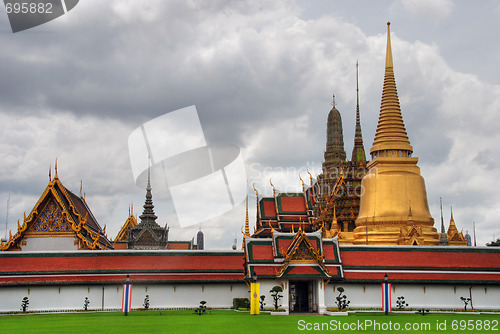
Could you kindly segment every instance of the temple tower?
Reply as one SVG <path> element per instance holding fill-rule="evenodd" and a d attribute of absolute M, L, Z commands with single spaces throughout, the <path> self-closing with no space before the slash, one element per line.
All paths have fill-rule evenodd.
<path fill-rule="evenodd" d="M 359 98 L 358 70 L 358 63 L 356 63 L 356 94 L 357 98 L 356 113 L 356 117 L 355 136 L 353 149 L 351 163 L 357 165 L 366 165 L 366 156 L 363 141 L 360 121 Z"/>
<path fill-rule="evenodd" d="M 346 154 L 344 148 L 343 134 L 342 121 L 340 113 L 336 108 L 335 103 L 335 95 L 333 95 L 333 107 L 328 114 L 327 125 L 327 141 L 326 150 L 324 154 L 324 161 L 322 166 L 324 176 L 333 173 L 336 175 L 339 171 L 339 167 L 346 161 Z"/>
<path fill-rule="evenodd" d="M 373 145 L 370 151 L 371 160 L 367 165 L 368 173 L 362 180 L 363 193 L 361 197 L 359 213 L 354 232 L 354 244 L 388 244 L 435 245 L 439 244 L 439 234 L 433 226 L 434 222 L 429 210 L 424 180 L 417 165 L 418 158 L 412 156 L 413 150 L 408 137 L 403 120 L 398 97 L 393 69 L 393 65 L 390 34 L 390 23 L 388 23 L 386 60 L 384 81 L 379 119 Z"/>
<path fill-rule="evenodd" d="M 157 216 L 155 215 L 152 197 L 152 191 L 150 179 L 150 169 L 148 169 L 148 176 L 146 190 L 145 203 L 143 207 L 143 211 L 141 216 L 139 216 L 141 223 L 129 230 L 128 245 L 128 249 L 166 249 L 168 242 L 168 235 L 169 229 L 166 225 L 164 228 L 156 223 Z"/>

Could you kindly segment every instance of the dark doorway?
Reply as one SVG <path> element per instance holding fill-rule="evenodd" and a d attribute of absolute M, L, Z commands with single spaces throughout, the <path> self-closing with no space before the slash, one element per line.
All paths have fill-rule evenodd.
<path fill-rule="evenodd" d="M 311 312 L 311 308 L 312 286 L 311 281 L 291 281 L 290 284 L 290 311 L 295 312 L 302 313 Z"/>

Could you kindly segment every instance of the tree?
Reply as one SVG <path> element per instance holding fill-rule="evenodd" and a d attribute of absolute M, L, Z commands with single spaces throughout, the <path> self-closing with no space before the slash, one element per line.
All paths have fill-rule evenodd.
<path fill-rule="evenodd" d="M 83 307 L 85 312 L 86 311 L 88 310 L 88 306 L 90 303 L 89 299 L 87 298 L 89 297 L 85 297 L 85 298 Z"/>
<path fill-rule="evenodd" d="M 405 301 L 405 300 L 404 296 L 399 296 L 401 297 L 398 297 L 396 302 L 397 304 L 397 308 L 400 310 L 406 309 L 405 308 L 410 305 Z"/>
<path fill-rule="evenodd" d="M 464 303 L 464 310 L 467 311 L 467 305 L 471 302 L 471 298 L 461 297 L 460 298 Z"/>
<path fill-rule="evenodd" d="M 206 312 L 206 307 L 207 309 L 206 303 L 208 302 L 204 301 L 200 301 L 200 305 L 196 311 L 198 315 L 201 315 Z"/>
<path fill-rule="evenodd" d="M 278 310 L 279 304 L 279 300 L 284 296 L 279 293 L 284 291 L 283 290 L 278 284 L 278 286 L 274 286 L 270 291 L 271 295 L 273 299 L 273 303 L 275 310 Z"/>
<path fill-rule="evenodd" d="M 148 310 L 150 305 L 149 299 L 149 295 L 145 295 L 147 296 L 145 297 L 143 305 L 144 309 Z"/>
<path fill-rule="evenodd" d="M 496 241 L 492 241 L 492 242 L 486 244 L 486 246 L 495 247 L 500 247 L 500 239 L 499 237 Z"/>
<path fill-rule="evenodd" d="M 21 310 L 24 312 L 26 312 L 29 304 L 29 300 L 28 297 L 24 297 L 21 304 Z"/>
<path fill-rule="evenodd" d="M 340 287 L 338 287 L 337 290 L 339 293 L 339 294 L 336 298 L 336 303 L 339 311 L 341 311 L 347 308 L 350 303 L 349 299 L 348 301 L 346 295 L 343 295 L 344 290 L 345 292 L 344 288 Z"/>
<path fill-rule="evenodd" d="M 265 297 L 265 295 L 261 295 L 260 298 L 260 310 L 264 310 L 264 305 L 266 305 L 265 301 L 264 303 Z"/>

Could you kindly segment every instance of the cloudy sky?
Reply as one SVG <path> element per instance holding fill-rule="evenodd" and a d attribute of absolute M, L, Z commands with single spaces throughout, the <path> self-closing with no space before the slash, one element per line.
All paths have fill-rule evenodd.
<path fill-rule="evenodd" d="M 362 1 L 181 1 L 81 0 L 78 5 L 64 16 L 39 27 L 12 34 L 5 10 L 0 10 L 0 217 L 0 236 L 5 234 L 7 201 L 10 195 L 8 229 L 16 230 L 16 221 L 31 210 L 47 184 L 49 167 L 57 158 L 60 179 L 67 188 L 78 194 L 81 179 L 87 201 L 102 226 L 106 225 L 109 238 L 114 238 L 127 217 L 130 202 L 134 203 L 136 214 L 142 211 L 145 190 L 135 185 L 127 145 L 128 136 L 143 123 L 169 112 L 195 104 L 208 144 L 232 144 L 240 147 L 245 159 L 250 184 L 255 183 L 261 194 L 271 194 L 270 177 L 278 190 L 291 191 L 300 188 L 299 171 L 308 167 L 315 174 L 319 173 L 326 141 L 326 120 L 334 93 L 343 118 L 345 147 L 348 157 L 352 149 L 355 114 L 355 62 L 359 61 L 360 108 L 366 152 L 371 147 L 378 117 L 383 79 L 387 20 L 391 22 L 395 75 L 406 127 L 426 183 L 430 208 L 435 220 L 439 222 L 439 197 L 443 198 L 445 221 L 449 222 L 450 206 L 459 229 L 472 231 L 472 222 L 476 221 L 478 245 L 500 236 L 498 221 L 500 214 L 500 135 L 497 128 L 500 123 L 500 45 L 498 41 L 500 6 L 497 1 L 408 0 Z M 239 248 L 246 207 L 242 204 L 226 214 L 203 224 L 207 248 L 229 248 L 237 237 Z M 158 196 L 154 200 L 160 226 L 169 222 L 171 239 L 192 239 L 200 226 L 181 229 L 172 213 L 172 204 Z M 250 221 L 255 222 L 255 195 L 251 190 Z"/>

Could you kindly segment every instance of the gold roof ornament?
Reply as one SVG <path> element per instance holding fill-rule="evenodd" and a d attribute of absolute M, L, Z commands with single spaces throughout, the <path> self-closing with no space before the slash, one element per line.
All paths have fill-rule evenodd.
<path fill-rule="evenodd" d="M 372 155 L 377 152 L 391 150 L 401 150 L 406 151 L 409 156 L 414 151 L 410 143 L 403 120 L 397 91 L 393 67 L 392 51 L 390 33 L 390 22 L 387 23 L 387 44 L 385 72 L 381 105 L 378 124 L 373 145 L 370 151 Z"/>
<path fill-rule="evenodd" d="M 55 171 L 54 180 L 58 179 L 58 170 L 57 163 L 57 159 L 56 157 L 55 164 Z"/>
<path fill-rule="evenodd" d="M 307 169 L 307 173 L 309 174 L 310 180 L 310 185 L 312 188 L 313 184 L 313 179 L 312 175 L 309 171 L 308 166 Z"/>

